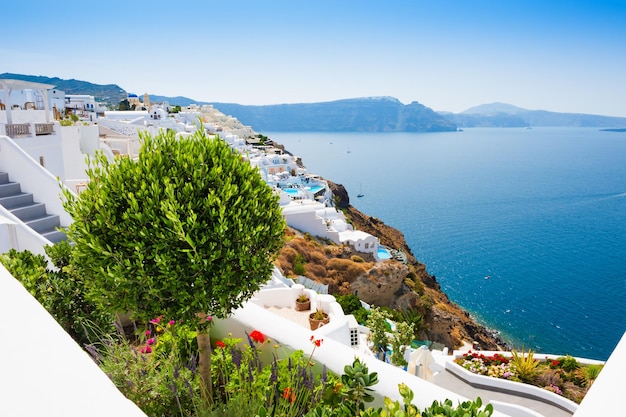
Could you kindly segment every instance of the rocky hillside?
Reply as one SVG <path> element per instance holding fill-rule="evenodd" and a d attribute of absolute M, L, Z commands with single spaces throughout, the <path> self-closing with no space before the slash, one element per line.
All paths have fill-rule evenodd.
<path fill-rule="evenodd" d="M 316 103 L 268 105 L 255 106 L 226 103 L 209 103 L 222 112 L 234 116 L 244 124 L 251 126 L 258 131 L 291 131 L 336 132 L 422 132 L 455 131 L 457 126 L 448 119 L 416 101 L 406 105 L 391 97 L 367 97 Z"/>
<path fill-rule="evenodd" d="M 425 265 L 415 259 L 401 232 L 385 224 L 380 220 L 362 213 L 349 204 L 349 197 L 344 186 L 329 182 L 339 205 L 356 229 L 378 236 L 383 245 L 400 250 L 406 255 L 407 263 L 394 260 L 375 262 L 371 255 L 356 252 L 349 246 L 340 246 L 289 230 L 285 244 L 276 263 L 286 276 L 305 275 L 309 278 L 329 286 L 329 293 L 341 295 L 354 294 L 368 304 L 404 310 L 413 310 L 424 316 L 425 329 L 420 334 L 421 338 L 441 343 L 451 348 L 459 348 L 463 341 L 474 342 L 484 349 L 500 350 L 506 347 L 504 343 L 482 326 L 473 321 L 469 315 L 458 306 L 450 301 L 434 277 L 427 273 Z"/>
<path fill-rule="evenodd" d="M 108 103 L 116 105 L 122 100 L 128 97 L 128 93 L 119 86 L 115 84 L 102 85 L 73 79 L 63 79 L 56 77 L 40 76 L 19 74 L 7 73 L 1 73 L 0 78 L 5 79 L 11 79 L 27 81 L 53 85 L 58 89 L 63 91 L 67 94 L 82 94 L 93 95 L 97 101 Z"/>

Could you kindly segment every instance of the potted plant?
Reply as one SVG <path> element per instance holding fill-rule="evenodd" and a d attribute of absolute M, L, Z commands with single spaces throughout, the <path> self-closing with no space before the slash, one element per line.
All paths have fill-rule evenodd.
<path fill-rule="evenodd" d="M 297 298 L 295 307 L 296 311 L 305 311 L 310 310 L 310 298 L 305 294 L 307 293 L 301 293 Z"/>
<path fill-rule="evenodd" d="M 318 308 L 317 310 L 309 315 L 309 321 L 311 330 L 315 330 L 322 326 L 326 324 L 330 321 L 329 315 L 322 310 Z"/>

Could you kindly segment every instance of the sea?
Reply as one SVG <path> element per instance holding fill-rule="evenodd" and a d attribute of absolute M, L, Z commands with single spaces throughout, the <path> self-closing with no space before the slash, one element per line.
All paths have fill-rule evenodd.
<path fill-rule="evenodd" d="M 538 352 L 606 360 L 626 330 L 626 133 L 601 131 L 597 128 L 536 128 L 468 128 L 458 132 L 424 133 L 355 133 L 261 132 L 301 158 L 309 171 L 346 187 L 353 206 L 401 231 L 415 256 L 437 280 L 450 299 L 470 313 L 475 320 L 492 330 L 513 346 Z"/>

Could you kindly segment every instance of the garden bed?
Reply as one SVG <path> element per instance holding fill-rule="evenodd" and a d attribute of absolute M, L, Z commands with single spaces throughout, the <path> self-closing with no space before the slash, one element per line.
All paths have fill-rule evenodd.
<path fill-rule="evenodd" d="M 514 351 L 512 355 L 499 353 L 486 354 L 470 351 L 446 363 L 446 369 L 471 385 L 493 390 L 514 393 L 547 402 L 572 413 L 576 410 L 578 405 L 597 376 L 602 366 L 600 362 L 581 363 L 569 355 L 564 357 L 547 356 L 542 360 L 533 359 L 533 351 L 519 354 Z"/>

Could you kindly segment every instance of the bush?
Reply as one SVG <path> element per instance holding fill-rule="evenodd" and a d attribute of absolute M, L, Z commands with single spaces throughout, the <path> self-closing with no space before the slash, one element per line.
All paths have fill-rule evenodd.
<path fill-rule="evenodd" d="M 0 260 L 11 274 L 20 282 L 55 319 L 72 338 L 80 345 L 92 342 L 96 336 L 90 331 L 95 328 L 108 332 L 113 330 L 113 318 L 109 315 L 103 313 L 88 297 L 85 279 L 76 271 L 69 266 L 72 255 L 72 246 L 66 241 L 62 241 L 54 245 L 45 247 L 46 254 L 50 257 L 55 269 L 49 268 L 45 257 L 41 255 L 36 255 L 28 251 L 18 252 L 12 248 L 8 253 L 0 255 Z"/>
<path fill-rule="evenodd" d="M 536 374 L 539 362 L 533 358 L 534 352 L 530 349 L 526 355 L 522 348 L 521 355 L 517 350 L 512 350 L 512 357 L 510 361 L 511 364 L 515 370 L 515 372 L 521 381 L 526 382 L 532 382 Z"/>
<path fill-rule="evenodd" d="M 579 367 L 579 365 L 576 359 L 570 355 L 566 355 L 568 356 L 557 358 L 558 362 L 559 360 L 560 366 L 564 371 L 569 372 L 573 371 Z"/>
<path fill-rule="evenodd" d="M 148 416 L 188 416 L 197 406 L 201 406 L 199 376 L 197 372 L 197 356 L 191 356 L 184 358 L 179 341 L 174 333 L 176 328 L 183 329 L 180 325 L 158 327 L 154 332 L 142 334 L 141 340 L 146 344 L 142 347 L 132 345 L 122 336 L 105 335 L 97 344 L 89 345 L 88 350 L 99 365 L 115 385 L 128 399 L 132 401 Z"/>

